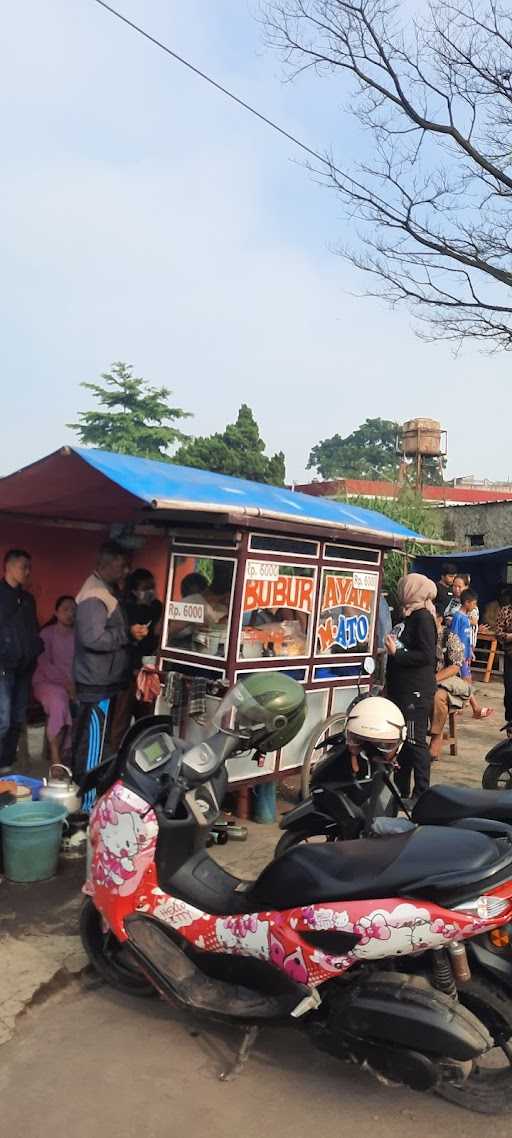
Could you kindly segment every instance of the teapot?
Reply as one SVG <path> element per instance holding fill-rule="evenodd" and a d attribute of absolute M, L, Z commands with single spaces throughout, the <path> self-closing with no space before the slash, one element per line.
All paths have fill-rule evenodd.
<path fill-rule="evenodd" d="M 72 773 L 66 765 L 54 763 L 50 766 L 48 781 L 44 780 L 44 784 L 40 791 L 39 795 L 40 801 L 52 801 L 61 805 L 67 810 L 68 814 L 73 814 L 81 809 L 81 802 L 78 785 L 72 781 Z M 53 776 L 52 772 L 58 768 L 66 772 L 68 777 L 67 780 Z"/>

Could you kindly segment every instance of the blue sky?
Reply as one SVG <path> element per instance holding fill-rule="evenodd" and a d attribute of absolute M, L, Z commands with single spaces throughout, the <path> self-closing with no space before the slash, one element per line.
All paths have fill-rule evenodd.
<path fill-rule="evenodd" d="M 253 407 L 270 450 L 285 449 L 289 477 L 302 479 L 311 447 L 322 438 L 349 432 L 369 415 L 405 419 L 419 414 L 439 418 L 449 434 L 450 472 L 498 478 L 512 475 L 508 356 L 484 356 L 471 346 L 455 357 L 447 344 L 425 344 L 414 336 L 410 315 L 356 295 L 365 281 L 331 250 L 351 236 L 336 196 L 319 186 L 302 165 L 301 153 L 122 25 L 89 0 L 21 0 L 4 11 L 0 81 L 2 164 L 0 227 L 3 398 L 4 426 L 0 471 L 2 475 L 74 438 L 65 424 L 91 404 L 79 381 L 96 379 L 112 360 L 123 359 L 152 382 L 173 388 L 175 402 L 194 413 L 190 429 L 199 434 L 223 428 L 243 400 Z M 350 92 L 336 82 L 308 77 L 286 85 L 278 58 L 266 51 L 253 0 L 119 0 L 120 9 L 318 150 L 331 147 L 340 164 L 364 157 L 366 141 L 343 109 Z"/>

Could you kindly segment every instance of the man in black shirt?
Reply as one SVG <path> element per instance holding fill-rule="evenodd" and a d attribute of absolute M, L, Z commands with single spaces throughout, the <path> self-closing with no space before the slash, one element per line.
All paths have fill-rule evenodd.
<path fill-rule="evenodd" d="M 159 640 L 159 633 L 163 608 L 161 601 L 156 597 L 154 576 L 150 571 L 144 568 L 138 568 L 128 576 L 122 604 L 127 622 L 130 627 L 135 626 L 146 630 L 146 635 L 131 646 L 130 659 L 130 676 L 127 684 L 117 698 L 110 731 L 110 741 L 113 752 L 117 752 L 133 716 L 137 719 L 153 713 L 153 707 L 136 699 L 136 676 L 142 665 L 143 657 L 155 655 Z"/>
<path fill-rule="evenodd" d="M 457 567 L 452 563 L 443 563 L 441 570 L 441 576 L 440 580 L 437 584 L 437 596 L 435 604 L 436 610 L 439 616 L 444 616 L 445 610 L 453 596 L 452 588 L 454 579 L 457 574 Z"/>
<path fill-rule="evenodd" d="M 36 660 L 43 646 L 39 636 L 35 604 L 33 598 L 24 587 L 28 580 L 31 568 L 30 554 L 21 549 L 11 549 L 4 558 L 4 576 L 0 583 L 0 775 L 9 772 L 15 763 L 19 735 L 25 720 L 30 690 L 31 679 Z"/>

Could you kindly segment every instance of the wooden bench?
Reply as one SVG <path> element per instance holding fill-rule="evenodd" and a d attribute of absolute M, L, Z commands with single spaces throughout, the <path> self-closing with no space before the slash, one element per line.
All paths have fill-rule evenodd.
<path fill-rule="evenodd" d="M 450 755 L 454 757 L 458 755 L 457 730 L 457 716 L 458 712 L 455 710 L 449 710 L 447 725 L 443 734 L 443 740 L 449 744 L 450 750 Z"/>

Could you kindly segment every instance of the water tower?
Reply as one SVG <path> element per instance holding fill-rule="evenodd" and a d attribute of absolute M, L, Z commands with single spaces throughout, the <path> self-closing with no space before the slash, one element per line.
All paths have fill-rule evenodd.
<path fill-rule="evenodd" d="M 423 483 L 423 469 L 425 461 L 435 459 L 438 465 L 447 453 L 447 434 L 438 421 L 427 418 L 415 418 L 404 423 L 398 441 L 398 449 L 401 456 L 400 476 L 403 480 L 408 464 L 412 461 L 415 467 L 415 486 L 419 490 Z"/>

